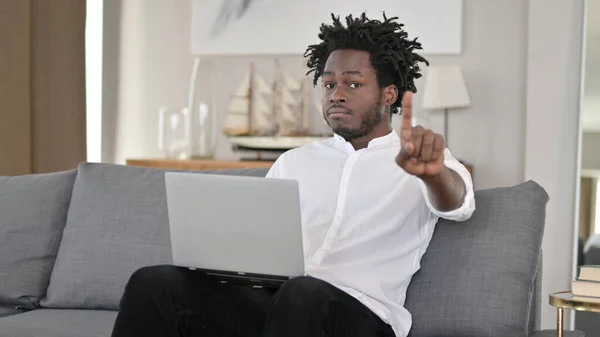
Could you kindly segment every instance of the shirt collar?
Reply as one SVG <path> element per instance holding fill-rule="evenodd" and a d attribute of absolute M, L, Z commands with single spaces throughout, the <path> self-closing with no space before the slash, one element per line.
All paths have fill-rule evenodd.
<path fill-rule="evenodd" d="M 390 144 L 395 144 L 399 142 L 399 137 L 396 131 L 393 128 L 388 134 L 383 136 L 372 139 L 369 143 L 367 148 L 371 148 L 383 146 L 386 146 Z M 334 138 L 336 143 L 343 144 L 348 151 L 349 152 L 355 152 L 354 147 L 342 137 L 339 135 L 334 133 Z"/>

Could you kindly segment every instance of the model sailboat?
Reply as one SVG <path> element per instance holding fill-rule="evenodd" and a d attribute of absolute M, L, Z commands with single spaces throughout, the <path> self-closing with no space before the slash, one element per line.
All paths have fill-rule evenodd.
<path fill-rule="evenodd" d="M 272 133 L 273 127 L 272 111 L 269 106 L 265 97 L 273 94 L 266 82 L 254 69 L 254 65 L 251 64 L 250 69 L 237 89 L 232 98 L 229 107 L 223 131 L 227 136 L 253 136 L 268 135 Z"/>
<path fill-rule="evenodd" d="M 261 150 L 285 150 L 301 146 L 323 138 L 318 135 L 311 136 L 309 132 L 308 113 L 310 105 L 308 95 L 309 86 L 307 76 L 301 81 L 296 80 L 286 71 L 281 69 L 276 59 L 274 79 L 272 87 L 268 86 L 265 81 L 255 70 L 252 63 L 248 73 L 232 97 L 228 110 L 223 133 L 228 136 L 228 140 L 238 149 Z M 270 97 L 272 104 L 267 104 Z M 321 115 L 321 110 L 316 111 Z"/>

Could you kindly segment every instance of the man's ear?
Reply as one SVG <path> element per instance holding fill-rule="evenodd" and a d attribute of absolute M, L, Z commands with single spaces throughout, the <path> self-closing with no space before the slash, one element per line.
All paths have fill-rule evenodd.
<path fill-rule="evenodd" d="M 398 90 L 397 86 L 393 84 L 384 88 L 383 99 L 384 97 L 384 103 L 386 106 L 390 106 L 396 102 L 399 96 Z"/>

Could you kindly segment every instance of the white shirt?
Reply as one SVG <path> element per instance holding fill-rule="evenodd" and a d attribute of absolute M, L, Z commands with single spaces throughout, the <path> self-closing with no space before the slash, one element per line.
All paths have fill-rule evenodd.
<path fill-rule="evenodd" d="M 445 166 L 454 170 L 463 178 L 467 191 L 463 205 L 454 211 L 444 212 L 437 211 L 430 202 L 425 184 L 418 178 L 407 173 L 398 166 L 395 160 L 401 146 L 397 133 L 393 131 L 388 135 L 372 140 L 366 148 L 355 151 L 352 145 L 337 135 L 328 139 L 290 150 L 280 156 L 266 175 L 270 178 L 296 179 L 299 185 L 306 274 L 326 281 L 355 297 L 392 327 L 397 337 L 406 337 L 412 324 L 411 314 L 403 307 L 407 288 L 413 275 L 420 267 L 420 261 L 431 239 L 438 217 L 459 221 L 468 220 L 475 208 L 471 176 L 464 166 L 453 157 L 448 149 L 445 150 Z"/>

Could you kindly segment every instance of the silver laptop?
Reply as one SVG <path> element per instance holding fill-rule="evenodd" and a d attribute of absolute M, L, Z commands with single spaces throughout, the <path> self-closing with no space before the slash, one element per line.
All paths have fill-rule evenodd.
<path fill-rule="evenodd" d="M 173 262 L 174 265 L 203 271 L 218 278 L 222 282 L 249 284 L 261 286 L 278 286 L 291 278 L 304 275 L 304 263 L 298 183 L 294 180 L 197 173 L 167 172 L 165 178 Z"/>

